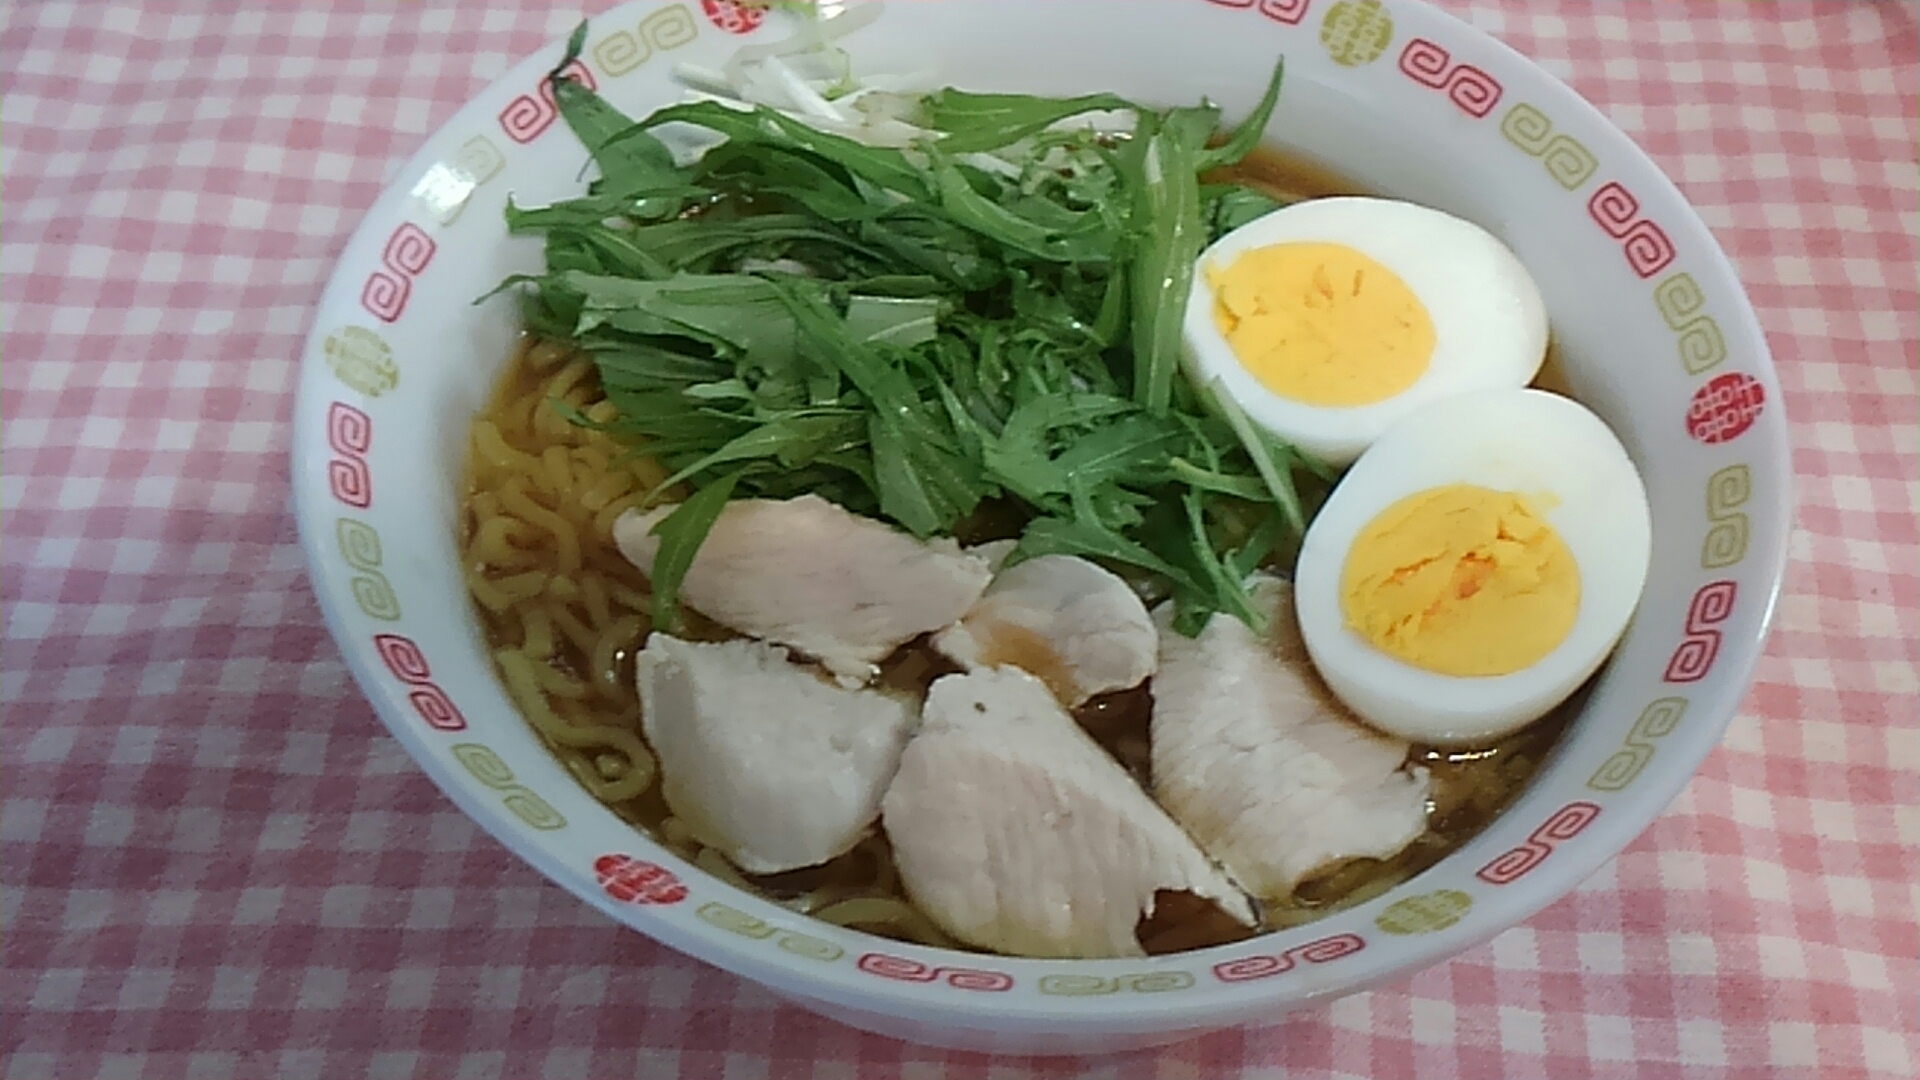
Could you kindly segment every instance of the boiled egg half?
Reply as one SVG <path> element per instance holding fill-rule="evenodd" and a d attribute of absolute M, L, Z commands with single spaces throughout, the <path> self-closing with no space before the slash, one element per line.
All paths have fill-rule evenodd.
<path fill-rule="evenodd" d="M 1333 692 L 1367 723 L 1414 742 L 1443 745 L 1482 744 L 1537 720 L 1571 695 L 1604 661 L 1624 631 L 1645 583 L 1651 551 L 1650 515 L 1642 479 L 1616 436 L 1599 417 L 1572 400 L 1536 389 L 1470 392 L 1432 404 L 1399 422 L 1369 448 L 1343 477 L 1307 531 L 1296 566 L 1296 601 L 1303 638 L 1315 665 Z"/>
<path fill-rule="evenodd" d="M 1337 467 L 1351 462 L 1395 421 L 1444 397 L 1477 390 L 1524 387 L 1545 358 L 1549 327 L 1539 289 L 1517 257 L 1496 237 L 1471 222 L 1416 204 L 1380 198 L 1340 197 L 1303 201 L 1264 215 L 1224 235 L 1203 253 L 1196 268 L 1183 329 L 1184 357 L 1195 383 L 1225 393 L 1251 420 L 1297 447 Z"/>

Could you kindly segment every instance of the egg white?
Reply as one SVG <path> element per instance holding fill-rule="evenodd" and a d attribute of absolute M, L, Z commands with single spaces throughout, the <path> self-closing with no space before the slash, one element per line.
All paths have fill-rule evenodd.
<path fill-rule="evenodd" d="M 1497 390 L 1467 394 L 1435 404 L 1403 420 L 1372 446 L 1347 473 L 1309 527 L 1296 566 L 1296 600 L 1303 637 L 1316 668 L 1336 695 L 1367 723 L 1411 741 L 1442 745 L 1485 743 L 1540 718 L 1573 693 L 1607 659 L 1636 607 L 1646 579 L 1651 551 L 1650 513 L 1642 478 L 1615 435 L 1596 415 L 1572 400 L 1537 390 Z M 1504 676 L 1460 677 L 1427 672 L 1381 651 L 1345 624 L 1340 587 L 1345 560 L 1359 532 L 1384 510 L 1407 495 L 1448 484 L 1470 484 L 1525 494 L 1564 540 L 1578 567 L 1581 588 L 1577 620 L 1562 643 L 1534 665 Z"/>
<path fill-rule="evenodd" d="M 1223 236 L 1203 253 L 1195 272 L 1183 328 L 1183 351 L 1190 377 L 1203 387 L 1214 381 L 1256 422 L 1284 440 L 1336 466 L 1349 464 L 1393 422 L 1443 397 L 1476 390 L 1526 386 L 1544 360 L 1549 327 L 1540 290 L 1522 263 L 1503 243 L 1479 226 L 1443 212 L 1401 201 L 1358 196 L 1305 200 L 1260 217 Z M 1340 407 L 1313 405 L 1285 398 L 1264 387 L 1239 361 L 1214 320 L 1214 291 L 1208 280 L 1208 267 L 1227 268 L 1243 251 L 1288 242 L 1338 243 L 1367 255 L 1397 275 L 1425 307 L 1435 330 L 1435 347 L 1426 371 L 1406 390 L 1373 404 Z"/>

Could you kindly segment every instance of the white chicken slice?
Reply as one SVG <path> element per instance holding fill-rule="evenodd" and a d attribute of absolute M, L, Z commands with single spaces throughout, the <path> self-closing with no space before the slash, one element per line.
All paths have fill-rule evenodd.
<path fill-rule="evenodd" d="M 998 574 L 1006 561 L 1018 547 L 1020 541 L 1016 538 L 1007 538 L 979 543 L 963 548 L 965 552 L 985 560 L 991 573 Z"/>
<path fill-rule="evenodd" d="M 922 542 L 879 521 L 861 517 L 815 495 L 781 501 L 751 499 L 728 502 L 692 562 L 681 585 L 680 600 L 706 616 L 737 631 L 795 648 L 843 678 L 864 682 L 873 676 L 876 664 L 913 637 L 951 624 L 969 609 L 989 584 L 991 573 L 986 560 L 964 553 L 949 539 Z M 676 507 L 668 504 L 645 512 L 629 511 L 615 522 L 614 537 L 623 555 L 650 576 L 660 541 L 650 530 Z"/>
<path fill-rule="evenodd" d="M 1137 686 L 1155 671 L 1158 634 L 1143 601 L 1123 579 L 1091 561 L 1070 555 L 1043 555 L 999 572 L 983 595 L 959 622 L 933 638 L 934 648 L 969 670 L 1012 665 L 1039 677 L 1069 709 L 1098 694 Z"/>
<path fill-rule="evenodd" d="M 921 720 L 882 803 L 882 820 L 906 891 L 935 922 L 962 942 L 1015 955 L 1054 958 L 1087 958 L 1143 955 L 1135 927 L 1155 908 L 1157 891 L 1188 892 L 1216 903 L 1245 926 L 1256 921 L 1251 902 L 1109 756 L 1069 716 L 1040 681 L 1014 668 L 946 676 L 932 684 Z"/>
<path fill-rule="evenodd" d="M 643 729 L 660 763 L 662 792 L 670 809 L 702 843 L 715 848 L 743 870 L 761 875 L 816 865 L 846 852 L 870 832 L 916 718 L 912 701 L 876 690 L 843 688 L 790 661 L 785 649 L 759 642 L 694 643 L 655 632 L 636 658 Z"/>
<path fill-rule="evenodd" d="M 1196 640 L 1163 626 L 1158 672 L 1152 685 L 1151 766 L 1155 796 L 1205 850 L 1258 897 L 1288 897 L 1304 879 L 1339 863 L 1359 857 L 1387 858 L 1404 848 L 1427 828 L 1428 774 L 1422 768 L 1405 768 L 1410 744 L 1368 729 L 1337 701 L 1312 669 L 1298 631 L 1290 583 L 1261 574 L 1251 584 L 1255 606 L 1272 614 L 1272 632 L 1263 640 L 1239 619 L 1216 613 Z M 1154 613 L 1163 624 L 1172 614 L 1165 605 Z"/>

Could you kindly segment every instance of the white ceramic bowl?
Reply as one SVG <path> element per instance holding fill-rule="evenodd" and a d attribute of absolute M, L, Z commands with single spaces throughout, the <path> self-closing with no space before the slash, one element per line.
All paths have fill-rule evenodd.
<path fill-rule="evenodd" d="M 896 4 L 846 43 L 862 62 L 898 70 L 935 58 L 941 80 L 969 88 L 1067 94 L 1106 89 L 1164 105 L 1212 97 L 1232 119 L 1252 107 L 1276 54 L 1287 57 L 1285 87 L 1268 135 L 1383 194 L 1411 198 L 1480 222 L 1516 249 L 1542 286 L 1571 390 L 1612 424 L 1644 472 L 1654 516 L 1654 557 L 1643 603 L 1617 654 L 1549 764 L 1503 818 L 1442 863 L 1389 895 L 1309 926 L 1215 949 L 1142 960 L 1041 962 L 920 948 L 816 923 L 708 877 L 619 820 L 583 791 L 538 744 L 497 683 L 455 561 L 456 487 L 467 425 L 508 355 L 517 328 L 511 302 L 470 303 L 507 274 L 539 267 L 538 241 L 506 236 L 500 212 L 509 194 L 533 204 L 574 194 L 586 154 L 536 88 L 562 52 L 556 41 L 463 108 L 405 167 L 349 243 L 313 325 L 299 392 L 294 447 L 296 505 L 311 574 L 328 622 L 360 684 L 396 737 L 465 812 L 555 882 L 630 927 L 856 1026 L 936 1044 L 1044 1052 L 1119 1049 L 1259 1019 L 1399 977 L 1493 935 L 1559 898 L 1628 843 L 1670 802 L 1717 740 L 1749 681 L 1781 578 L 1790 513 L 1788 437 L 1766 344 L 1732 269 L 1706 228 L 1652 163 L 1591 106 L 1517 54 L 1449 16 L 1409 0 L 1180 0 L 1160 3 Z M 744 41 L 786 32 L 726 0 L 646 1 L 597 15 L 582 61 L 601 94 L 636 116 L 678 97 L 670 72 L 682 60 L 716 66 Z"/>

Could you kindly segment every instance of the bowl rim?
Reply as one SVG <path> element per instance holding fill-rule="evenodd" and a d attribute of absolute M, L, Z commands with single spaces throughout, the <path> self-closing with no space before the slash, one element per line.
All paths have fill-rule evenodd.
<path fill-rule="evenodd" d="M 1536 99 L 1562 115 L 1579 114 L 1616 169 L 1633 174 L 1637 186 L 1668 205 L 1662 220 L 1691 236 L 1694 271 L 1731 287 L 1719 312 L 1730 339 L 1751 344 L 1743 370 L 1757 380 L 1776 407 L 1755 422 L 1755 465 L 1781 478 L 1776 499 L 1745 508 L 1755 523 L 1744 576 L 1764 586 L 1754 627 L 1721 650 L 1731 676 L 1720 699 L 1690 710 L 1689 723 L 1662 741 L 1662 756 L 1686 765 L 1642 780 L 1633 800 L 1611 803 L 1574 850 L 1544 862 L 1520 884 L 1475 899 L 1496 915 L 1476 918 L 1471 933 L 1436 933 L 1392 938 L 1394 948 L 1368 948 L 1334 968 L 1301 967 L 1285 979 L 1201 983 L 1203 994 L 1067 996 L 942 993 L 935 999 L 910 993 L 923 984 L 869 978 L 850 965 L 809 964 L 710 926 L 656 919 L 593 888 L 549 846 L 531 842 L 512 815 L 479 794 L 450 763 L 430 751 L 425 729 L 402 715 L 362 637 L 352 632 L 339 590 L 325 584 L 338 574 L 324 545 L 332 509 L 303 477 L 326 472 L 320 432 L 325 366 L 318 363 L 322 313 L 350 302 L 356 287 L 342 271 L 351 252 L 377 245 L 377 234 L 410 196 L 404 182 L 438 160 L 438 138 L 479 100 L 543 73 L 557 59 L 565 38 L 551 39 L 467 100 L 401 165 L 352 233 L 310 318 L 294 407 L 290 478 L 300 545 L 324 620 L 363 697 L 434 785 L 500 844 L 555 884 L 620 923 L 686 955 L 776 989 L 796 974 L 807 998 L 858 1009 L 904 1000 L 954 1022 L 1034 1021 L 1066 1025 L 1151 1020 L 1155 1028 L 1200 1030 L 1234 1021 L 1218 1015 L 1220 1005 L 1292 1007 L 1351 993 L 1433 965 L 1514 927 L 1561 899 L 1611 861 L 1665 811 L 1698 771 L 1750 692 L 1784 585 L 1794 513 L 1791 447 L 1775 363 L 1750 298 L 1725 251 L 1678 188 L 1634 141 L 1566 83 L 1496 37 L 1425 0 L 1390 0 L 1393 15 L 1415 31 L 1425 23 L 1495 54 L 1511 70 L 1526 72 Z M 1233 944 L 1140 958 L 1068 961 L 1026 958 L 913 945 L 798 916 L 826 936 L 975 964 L 988 956 L 995 967 L 1031 981 L 1069 963 L 1076 973 L 1137 974 L 1178 963 L 1209 967 L 1226 954 L 1303 929 L 1270 931 Z M 686 863 L 687 870 L 721 895 L 760 899 Z M 594 15 L 603 20 L 654 1 L 630 0 Z"/>

